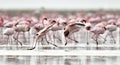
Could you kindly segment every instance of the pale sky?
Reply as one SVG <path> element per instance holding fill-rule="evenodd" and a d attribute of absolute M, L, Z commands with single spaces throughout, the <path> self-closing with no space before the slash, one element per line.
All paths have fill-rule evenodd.
<path fill-rule="evenodd" d="M 100 8 L 109 9 L 120 9 L 120 0 L 0 0 L 0 9 L 29 9 L 27 8 L 34 9 L 39 8 L 43 6 L 44 7 L 48 9 L 102 9 Z"/>

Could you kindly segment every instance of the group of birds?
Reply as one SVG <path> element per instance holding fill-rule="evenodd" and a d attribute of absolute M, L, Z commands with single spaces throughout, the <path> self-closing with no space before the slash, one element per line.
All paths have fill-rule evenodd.
<path fill-rule="evenodd" d="M 65 39 L 65 43 L 63 44 L 67 45 L 68 41 L 71 40 L 75 42 L 75 43 L 79 43 L 77 42 L 79 41 L 74 38 L 73 40 L 73 34 L 79 31 L 83 31 L 80 29 L 85 29 L 87 33 L 87 40 L 86 40 L 88 45 L 89 43 L 88 39 L 89 35 L 88 33 L 93 33 L 92 39 L 96 42 L 97 46 L 99 43 L 99 37 L 103 38 L 104 41 L 102 42 L 105 43 L 106 41 L 108 36 L 110 36 L 113 40 L 115 44 L 116 42 L 114 38 L 113 32 L 120 28 L 120 16 L 115 14 L 108 13 L 104 14 L 92 13 L 83 13 L 67 14 L 66 16 L 58 13 L 45 13 L 40 16 L 42 17 L 37 17 L 32 15 L 28 15 L 18 16 L 11 17 L 7 15 L 0 15 L 0 27 L 2 28 L 6 28 L 3 31 L 3 35 L 8 36 L 7 40 L 8 39 L 11 37 L 12 37 L 12 39 L 16 41 L 16 43 L 20 44 L 22 47 L 23 43 L 26 43 L 26 41 L 22 42 L 18 39 L 18 36 L 22 31 L 23 35 L 24 36 L 25 36 L 25 32 L 29 32 L 31 29 L 31 28 L 35 30 L 36 32 L 33 38 L 35 39 L 34 44 L 34 46 L 28 50 L 32 50 L 35 49 L 39 39 L 41 39 L 41 41 L 45 40 L 47 43 L 52 45 L 56 47 L 58 47 L 59 46 L 49 41 L 47 35 L 50 37 L 52 35 L 47 32 L 51 31 L 53 32 L 52 34 L 54 38 L 59 39 L 57 40 L 61 41 L 61 38 L 58 36 L 61 34 L 63 34 Z M 107 31 L 109 32 L 107 34 L 104 39 L 101 35 L 105 33 Z M 57 31 L 64 31 L 64 33 L 59 33 L 58 35 Z M 3 40 L 2 40 L 3 42 L 5 41 Z M 79 34 L 81 35 L 80 32 Z"/>

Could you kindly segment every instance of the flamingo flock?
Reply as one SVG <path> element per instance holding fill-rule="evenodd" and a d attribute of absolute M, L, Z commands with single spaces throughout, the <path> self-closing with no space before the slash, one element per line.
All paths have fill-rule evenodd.
<path fill-rule="evenodd" d="M 0 15 L 0 27 L 5 29 L 2 32 L 4 36 L 7 36 L 7 38 L 5 37 L 3 37 L 3 41 L 2 39 L 1 43 L 8 43 L 8 39 L 9 40 L 12 39 L 17 43 L 15 44 L 20 44 L 21 46 L 25 43 L 27 42 L 26 39 L 25 34 L 26 32 L 30 32 L 31 29 L 34 29 L 35 31 L 34 37 L 32 38 L 36 41 L 33 43 L 33 47 L 28 50 L 32 50 L 35 49 L 37 44 L 40 42 L 37 41 L 41 40 L 41 42 L 43 41 L 56 47 L 58 47 L 58 45 L 53 42 L 49 41 L 48 38 L 51 39 L 51 37 L 58 40 L 58 41 L 62 42 L 62 38 L 61 40 L 60 35 L 63 34 L 64 36 L 65 41 L 64 45 L 66 46 L 69 42 L 70 41 L 74 41 L 75 43 L 79 43 L 79 42 L 75 37 L 76 32 L 84 30 L 86 30 L 87 39 L 86 40 L 86 44 L 90 44 L 89 40 L 90 36 L 90 32 L 91 33 L 94 35 L 91 37 L 96 43 L 97 46 L 99 43 L 99 38 L 101 38 L 103 39 L 103 43 L 105 44 L 108 36 L 112 39 L 115 44 L 116 42 L 116 40 L 114 38 L 113 32 L 120 28 L 120 16 L 115 14 L 106 13 L 106 14 L 88 13 L 77 13 L 73 15 L 74 14 L 69 14 L 65 16 L 61 14 L 57 13 L 45 13 L 40 16 L 42 17 L 38 17 L 31 15 L 24 16 L 26 15 L 21 16 L 17 16 L 11 17 L 7 15 Z M 19 38 L 20 33 L 22 33 L 23 41 L 20 41 Z M 102 34 L 103 36 L 106 31 L 108 31 L 105 37 L 101 36 Z M 58 31 L 63 31 L 63 33 L 59 33 Z M 42 44 L 44 44 L 45 43 L 40 43 Z M 80 35 L 82 34 L 80 33 L 79 33 Z M 51 32 L 53 33 L 48 33 Z M 5 42 L 6 40 L 7 42 Z"/>

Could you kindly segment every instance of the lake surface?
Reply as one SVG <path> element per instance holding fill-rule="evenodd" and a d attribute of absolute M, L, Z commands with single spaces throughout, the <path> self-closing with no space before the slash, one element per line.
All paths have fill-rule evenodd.
<path fill-rule="evenodd" d="M 1 65 L 52 65 L 50 64 L 55 65 L 119 65 L 120 64 L 119 60 L 120 62 L 120 56 L 0 56 L 0 61 Z"/>

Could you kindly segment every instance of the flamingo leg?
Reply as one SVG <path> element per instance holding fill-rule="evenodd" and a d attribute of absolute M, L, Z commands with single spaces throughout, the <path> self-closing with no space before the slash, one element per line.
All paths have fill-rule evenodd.
<path fill-rule="evenodd" d="M 23 42 L 26 43 L 25 31 L 24 33 L 23 31 Z"/>
<path fill-rule="evenodd" d="M 65 36 L 65 42 L 66 40 L 65 45 L 66 47 L 67 43 L 67 38 Z"/>
<path fill-rule="evenodd" d="M 18 41 L 17 40 L 18 40 L 19 32 L 17 32 L 14 34 L 14 38 L 13 38 L 15 40 L 16 44 L 18 44 Z M 14 38 L 15 38 L 15 39 Z"/>
<path fill-rule="evenodd" d="M 13 41 L 12 37 L 12 35 L 10 39 L 10 44 L 14 43 L 13 42 L 12 39 Z M 12 47 L 11 48 L 12 50 Z"/>
<path fill-rule="evenodd" d="M 104 39 L 101 35 L 98 36 L 106 41 L 105 37 Z"/>
<path fill-rule="evenodd" d="M 49 33 L 47 33 L 49 39 L 50 37 L 51 39 L 51 34 Z"/>
<path fill-rule="evenodd" d="M 113 40 L 114 44 L 116 44 L 116 42 L 112 33 L 111 31 L 110 33 L 111 37 Z"/>
<path fill-rule="evenodd" d="M 75 33 L 73 33 L 73 40 L 75 40 Z"/>
<path fill-rule="evenodd" d="M 32 50 L 36 48 L 37 42 L 39 38 L 38 36 L 35 40 L 34 44 L 32 48 L 26 50 Z"/>
<path fill-rule="evenodd" d="M 109 34 L 108 32 L 104 39 L 103 43 L 105 43 L 107 38 Z"/>
<path fill-rule="evenodd" d="M 98 43 L 99 45 L 98 40 L 98 36 L 100 35 L 96 35 L 95 39 L 96 43 L 97 44 L 96 49 L 98 49 Z"/>
<path fill-rule="evenodd" d="M 9 42 L 9 37 L 8 35 L 7 41 L 8 47 L 10 45 Z"/>
<path fill-rule="evenodd" d="M 42 43 L 44 42 L 44 38 L 42 36 L 41 41 L 41 45 L 45 45 Z"/>
<path fill-rule="evenodd" d="M 87 31 L 87 45 L 89 44 L 89 40 L 88 42 L 89 36 L 89 31 Z"/>
<path fill-rule="evenodd" d="M 62 41 L 60 37 L 61 37 L 59 31 L 57 33 L 57 38 L 60 42 L 61 44 L 62 42 Z"/>
<path fill-rule="evenodd" d="M 96 35 L 95 39 L 97 46 L 98 44 L 98 35 Z"/>
<path fill-rule="evenodd" d="M 7 42 L 8 40 L 8 35 L 7 38 L 4 36 L 3 37 L 2 44 L 5 44 L 9 42 Z"/>
<path fill-rule="evenodd" d="M 17 38 L 16 39 L 14 35 L 13 38 L 13 39 L 22 46 L 22 42 L 20 42 Z"/>
<path fill-rule="evenodd" d="M 92 38 L 96 43 L 98 46 L 98 34 L 97 36 L 96 34 L 92 36 Z"/>
<path fill-rule="evenodd" d="M 56 33 L 55 32 L 54 30 L 53 38 L 55 38 L 61 42 L 63 41 L 61 40 L 59 35 L 57 31 L 56 32 Z M 55 34 L 56 34 L 58 35 L 56 36 Z"/>
<path fill-rule="evenodd" d="M 69 39 L 75 42 L 76 43 L 78 43 L 78 41 L 69 37 L 66 37 Z"/>
<path fill-rule="evenodd" d="M 53 31 L 53 38 L 55 44 L 55 31 Z"/>
<path fill-rule="evenodd" d="M 56 47 L 58 47 L 58 46 L 52 43 L 47 40 L 46 36 L 45 34 L 45 39 L 47 43 L 52 45 Z"/>
<path fill-rule="evenodd" d="M 55 36 L 53 37 L 57 39 L 61 42 L 63 41 L 59 38 L 60 37 Z"/>
<path fill-rule="evenodd" d="M 92 37 L 93 40 L 95 40 L 95 33 Z"/>

